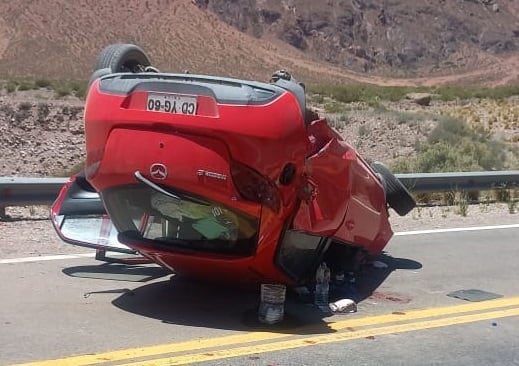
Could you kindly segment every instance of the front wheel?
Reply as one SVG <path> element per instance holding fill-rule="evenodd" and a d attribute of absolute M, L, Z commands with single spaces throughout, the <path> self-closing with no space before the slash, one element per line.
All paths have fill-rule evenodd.
<path fill-rule="evenodd" d="M 416 207 L 416 203 L 412 195 L 407 189 L 385 165 L 379 162 L 374 162 L 371 166 L 374 171 L 379 174 L 386 194 L 386 202 L 399 216 L 404 216 Z"/>

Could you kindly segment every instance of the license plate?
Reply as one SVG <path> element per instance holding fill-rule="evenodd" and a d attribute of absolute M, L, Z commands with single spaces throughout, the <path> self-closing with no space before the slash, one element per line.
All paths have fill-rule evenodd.
<path fill-rule="evenodd" d="M 167 113 L 191 115 L 195 115 L 197 110 L 197 97 L 181 95 L 172 94 L 168 94 L 148 93 L 147 100 L 147 105 L 146 107 L 148 111 L 162 112 Z"/>

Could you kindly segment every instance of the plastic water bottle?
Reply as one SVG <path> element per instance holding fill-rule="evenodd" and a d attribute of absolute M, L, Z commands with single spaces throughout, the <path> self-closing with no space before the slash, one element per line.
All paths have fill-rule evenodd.
<path fill-rule="evenodd" d="M 328 312 L 330 311 L 329 304 L 329 292 L 330 274 L 330 270 L 324 261 L 318 268 L 316 272 L 315 282 L 314 303 L 319 308 L 323 311 Z"/>
<path fill-rule="evenodd" d="M 284 306 L 286 290 L 286 286 L 278 284 L 261 284 L 261 299 L 258 312 L 258 320 L 263 323 L 271 325 L 282 321 L 284 317 Z"/>

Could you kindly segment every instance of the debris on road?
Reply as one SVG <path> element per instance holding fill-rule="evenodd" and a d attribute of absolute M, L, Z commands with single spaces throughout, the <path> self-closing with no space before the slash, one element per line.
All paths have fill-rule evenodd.
<path fill-rule="evenodd" d="M 353 300 L 349 299 L 342 299 L 335 302 L 329 304 L 330 310 L 334 313 L 353 313 L 357 312 L 357 305 Z"/>
<path fill-rule="evenodd" d="M 261 300 L 258 312 L 258 320 L 263 323 L 271 325 L 281 322 L 284 317 L 284 307 L 286 292 L 286 286 L 279 284 L 261 284 Z"/>
<path fill-rule="evenodd" d="M 482 301 L 491 300 L 504 297 L 502 295 L 493 293 L 476 289 L 470 289 L 468 290 L 460 290 L 449 293 L 447 296 L 464 300 L 473 302 L 477 302 Z"/>
<path fill-rule="evenodd" d="M 86 298 L 90 297 L 90 295 L 95 294 L 116 294 L 121 293 L 126 294 L 131 296 L 135 295 L 135 292 L 130 289 L 126 288 L 122 289 L 117 289 L 111 290 L 99 291 L 87 292 L 83 294 L 83 297 Z"/>

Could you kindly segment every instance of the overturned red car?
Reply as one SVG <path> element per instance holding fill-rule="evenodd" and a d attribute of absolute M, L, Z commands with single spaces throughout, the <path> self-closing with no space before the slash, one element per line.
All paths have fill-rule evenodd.
<path fill-rule="evenodd" d="M 146 54 L 136 45 L 116 44 L 108 47 L 100 54 L 91 80 L 85 108 L 86 163 L 84 171 L 73 177 L 63 188 L 52 209 L 52 219 L 59 236 L 67 242 L 107 251 L 136 253 L 175 272 L 205 279 L 238 283 L 277 283 L 296 285 L 311 282 L 319 265 L 325 261 L 333 273 L 351 271 L 368 255 L 380 253 L 392 236 L 388 215 L 388 207 L 405 216 L 415 205 L 412 196 L 387 168 L 378 163 L 369 164 L 321 118 L 306 107 L 304 86 L 283 71 L 277 72 L 268 83 L 200 75 L 163 73 L 152 67 Z"/>

